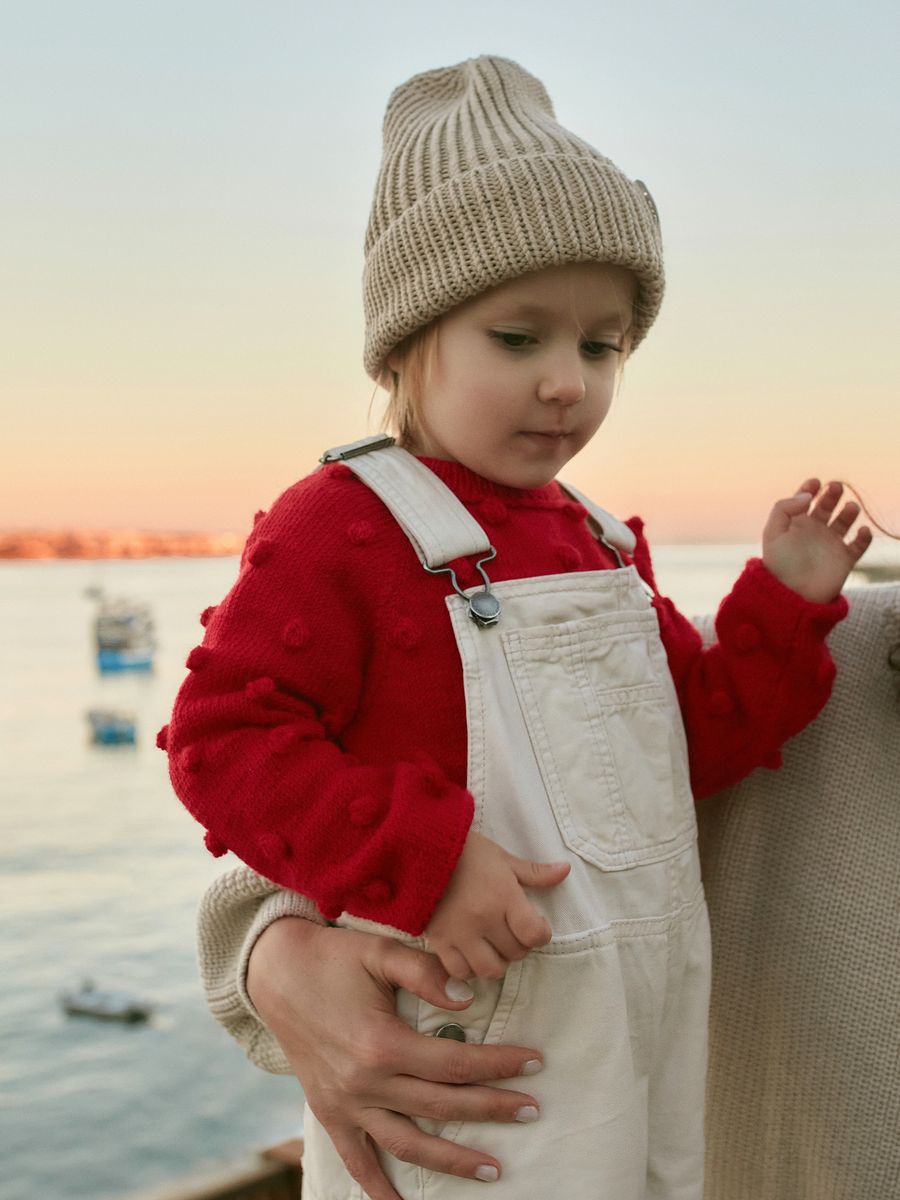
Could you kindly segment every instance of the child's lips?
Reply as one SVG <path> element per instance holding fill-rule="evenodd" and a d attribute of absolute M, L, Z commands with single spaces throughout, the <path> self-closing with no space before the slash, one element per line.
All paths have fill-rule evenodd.
<path fill-rule="evenodd" d="M 542 444 L 551 445 L 558 443 L 568 436 L 568 432 L 561 430 L 553 430 L 549 431 L 521 431 L 526 438 L 533 439 Z"/>

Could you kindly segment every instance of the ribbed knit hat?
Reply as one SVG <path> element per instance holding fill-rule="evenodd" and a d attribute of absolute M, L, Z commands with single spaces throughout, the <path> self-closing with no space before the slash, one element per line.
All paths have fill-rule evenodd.
<path fill-rule="evenodd" d="M 661 237 L 655 207 L 644 184 L 630 181 L 612 162 L 558 124 L 544 86 L 515 62 L 499 57 L 481 57 L 413 77 L 394 91 L 388 103 L 383 130 L 383 157 L 366 238 L 364 284 L 366 323 L 365 367 L 376 379 L 388 354 L 402 339 L 469 298 L 504 281 L 547 266 L 588 261 L 621 265 L 633 270 L 639 284 L 631 346 L 638 344 L 657 315 L 663 292 Z"/>

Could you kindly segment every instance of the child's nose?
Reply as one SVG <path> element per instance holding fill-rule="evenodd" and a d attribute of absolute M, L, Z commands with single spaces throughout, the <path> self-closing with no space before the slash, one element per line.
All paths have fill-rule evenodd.
<path fill-rule="evenodd" d="M 538 387 L 538 398 L 543 402 L 570 406 L 583 400 L 585 395 L 585 382 L 580 363 L 577 359 L 573 361 L 557 361 L 545 374 Z"/>

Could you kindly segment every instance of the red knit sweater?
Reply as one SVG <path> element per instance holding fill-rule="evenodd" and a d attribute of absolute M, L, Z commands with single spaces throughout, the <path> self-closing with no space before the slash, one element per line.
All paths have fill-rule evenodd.
<path fill-rule="evenodd" d="M 327 918 L 346 911 L 419 935 L 447 884 L 471 823 L 474 802 L 466 790 L 467 736 L 461 665 L 444 599 L 451 589 L 447 575 L 427 575 L 403 532 L 377 496 L 342 463 L 315 473 L 291 487 L 255 525 L 236 585 L 219 606 L 204 613 L 205 639 L 186 660 L 191 671 L 178 694 L 171 724 L 162 734 L 176 793 L 208 831 L 207 843 L 215 854 L 230 849 L 262 875 L 314 899 Z M 843 597 L 828 605 L 809 604 L 752 560 L 717 614 L 718 644 L 704 651 L 698 633 L 667 599 L 654 600 L 686 727 L 695 795 L 700 799 L 744 777 L 760 764 L 778 766 L 780 745 L 814 718 L 830 694 L 835 669 L 823 639 L 847 610 Z M 584 524 L 585 511 L 554 484 L 524 492 L 488 482 L 457 463 L 425 460 L 487 530 L 498 553 L 489 570 L 495 581 L 615 566 Z M 638 539 L 634 562 L 645 581 L 654 583 L 641 521 L 629 522 Z M 481 584 L 469 561 L 454 562 L 463 588 Z"/>

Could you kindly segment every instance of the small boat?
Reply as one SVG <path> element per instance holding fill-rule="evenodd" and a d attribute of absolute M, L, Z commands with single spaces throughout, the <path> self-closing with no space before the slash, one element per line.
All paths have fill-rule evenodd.
<path fill-rule="evenodd" d="M 134 745 L 136 741 L 136 720 L 132 713 L 119 710 L 105 710 L 93 709 L 86 714 L 91 730 L 91 740 L 96 745 Z"/>
<path fill-rule="evenodd" d="M 95 636 L 98 666 L 101 673 L 129 671 L 148 671 L 152 669 L 155 645 L 152 613 L 148 605 L 123 598 L 113 599 L 105 597 L 95 589 L 90 592 L 100 602 L 95 621 Z"/>
<path fill-rule="evenodd" d="M 153 1006 L 147 1002 L 141 1001 L 124 992 L 99 990 L 91 980 L 85 980 L 79 990 L 63 992 L 60 997 L 64 1011 L 71 1016 L 86 1016 L 101 1020 L 134 1023 L 147 1021 L 152 1014 Z"/>

